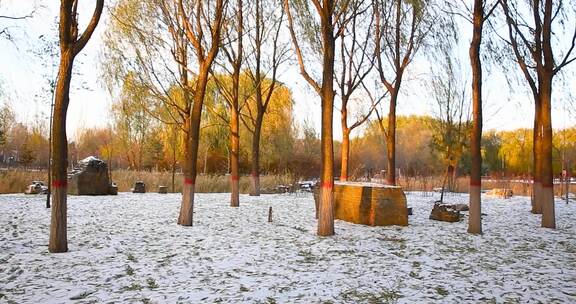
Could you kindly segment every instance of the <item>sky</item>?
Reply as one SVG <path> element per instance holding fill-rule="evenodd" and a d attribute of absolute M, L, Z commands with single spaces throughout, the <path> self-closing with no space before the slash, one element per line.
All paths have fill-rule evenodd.
<path fill-rule="evenodd" d="M 48 124 L 50 94 L 46 90 L 46 79 L 56 74 L 56 68 L 52 68 L 52 64 L 57 64 L 58 58 L 41 51 L 37 55 L 42 46 L 40 36 L 57 41 L 57 21 L 59 1 L 11 0 L 0 0 L 0 15 L 22 16 L 36 8 L 33 17 L 25 20 L 11 21 L 0 19 L 0 28 L 8 28 L 13 37 L 13 43 L 0 37 L 0 82 L 4 93 L 0 99 L 0 103 L 8 102 L 16 112 L 18 121 L 44 126 Z M 110 123 L 109 109 L 114 101 L 100 80 L 99 58 L 102 47 L 102 36 L 107 24 L 108 8 L 105 8 L 102 18 L 93 36 L 76 61 L 67 120 L 67 133 L 72 140 L 79 129 L 91 127 L 107 127 Z M 530 95 L 524 89 L 516 89 L 511 94 L 505 76 L 496 67 L 484 73 L 484 129 L 509 130 L 517 128 L 532 128 L 534 111 Z M 434 111 L 432 97 L 425 87 L 426 75 L 430 73 L 429 63 L 422 59 L 416 59 L 412 64 L 403 83 L 397 111 L 399 115 L 419 114 L 430 114 Z M 318 96 L 300 75 L 297 64 L 293 62 L 281 72 L 280 80 L 292 89 L 294 100 L 294 115 L 299 124 L 306 122 L 312 125 L 320 132 L 320 101 Z M 573 76 L 567 76 L 566 86 L 555 88 L 553 116 L 553 127 L 562 128 L 576 125 L 575 101 L 570 104 L 565 102 L 568 98 L 561 91 L 574 91 L 576 80 Z M 94 5 L 94 1 L 79 1 L 80 27 L 84 28 L 92 13 Z M 463 68 L 467 68 L 466 47 L 470 41 L 467 23 L 462 23 L 461 31 L 463 36 L 461 48 Z M 341 139 L 339 107 L 334 111 L 334 133 L 336 139 Z M 574 64 L 566 75 L 574 75 Z"/>

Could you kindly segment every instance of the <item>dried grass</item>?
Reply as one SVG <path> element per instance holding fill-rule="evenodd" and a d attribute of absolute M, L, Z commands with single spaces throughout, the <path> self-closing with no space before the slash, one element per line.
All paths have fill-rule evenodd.
<path fill-rule="evenodd" d="M 160 185 L 168 187 L 168 191 L 172 193 L 172 176 L 171 172 L 158 172 L 119 170 L 112 172 L 112 181 L 116 183 L 120 192 L 125 192 L 130 191 L 136 181 L 145 181 L 147 192 L 156 192 Z M 34 180 L 47 181 L 47 171 L 5 170 L 0 170 L 0 194 L 13 193 L 23 193 L 28 185 Z M 196 180 L 196 192 L 201 193 L 225 193 L 230 191 L 230 176 L 216 175 L 199 175 Z M 273 189 L 278 185 L 282 184 L 284 185 L 292 183 L 294 179 L 291 175 L 265 175 L 260 177 L 261 189 Z M 240 180 L 240 193 L 247 194 L 250 190 L 250 176 L 242 176 Z M 182 188 L 182 174 L 178 173 L 175 175 L 174 192 L 181 192 Z"/>

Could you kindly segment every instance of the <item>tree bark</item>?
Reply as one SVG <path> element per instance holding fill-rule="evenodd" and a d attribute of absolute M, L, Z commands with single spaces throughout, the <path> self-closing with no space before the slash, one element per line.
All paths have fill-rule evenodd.
<path fill-rule="evenodd" d="M 540 147 L 540 164 L 541 192 L 538 202 L 542 213 L 542 227 L 555 229 L 555 217 L 553 173 L 552 163 L 553 157 L 552 153 L 553 147 L 552 139 L 553 137 L 551 113 L 552 74 L 545 71 L 540 87 L 541 107 L 541 123 L 542 137 Z"/>
<path fill-rule="evenodd" d="M 541 101 L 539 96 L 535 96 L 535 115 L 534 119 L 533 142 L 533 193 L 532 208 L 531 212 L 535 214 L 542 214 L 541 197 L 542 192 L 541 165 L 542 165 L 541 158 L 541 129 Z"/>
<path fill-rule="evenodd" d="M 191 144 L 190 134 L 191 128 L 191 121 L 190 117 L 185 118 L 183 127 L 184 131 L 184 137 L 183 144 L 184 152 L 183 175 L 182 204 L 178 220 L 178 224 L 185 226 L 191 226 L 193 222 L 193 213 L 194 193 L 195 175 L 192 175 L 191 169 L 192 165 Z"/>
<path fill-rule="evenodd" d="M 260 186 L 259 165 L 260 143 L 261 131 L 263 119 L 259 112 L 255 122 L 253 135 L 252 142 L 252 151 L 251 156 L 252 160 L 251 169 L 251 189 L 250 196 L 260 196 Z"/>
<path fill-rule="evenodd" d="M 333 1 L 327 0 L 323 0 L 323 14 L 321 14 L 321 23 L 323 54 L 323 68 L 321 92 L 322 124 L 321 133 L 321 182 L 319 212 L 318 227 L 317 235 L 324 236 L 334 235 L 334 217 L 333 194 L 333 187 L 334 183 L 333 170 L 334 157 L 333 152 L 333 118 L 334 92 L 333 86 L 334 78 L 335 41 L 333 31 L 332 15 L 334 7 Z"/>
<path fill-rule="evenodd" d="M 58 81 L 56 88 L 55 103 L 55 109 L 53 118 L 52 141 L 53 160 L 51 169 L 52 181 L 52 198 L 51 221 L 49 251 L 53 253 L 68 252 L 67 237 L 67 171 L 68 159 L 66 127 L 66 118 L 69 101 L 69 94 L 73 65 L 74 55 L 71 49 L 67 49 L 62 54 L 60 62 Z"/>
<path fill-rule="evenodd" d="M 472 158 L 469 191 L 469 213 L 468 232 L 474 234 L 482 234 L 481 213 L 481 172 L 482 164 L 481 149 L 482 127 L 483 122 L 482 113 L 482 69 L 480 53 L 483 23 L 484 19 L 483 4 L 482 0 L 474 0 L 473 23 L 473 37 L 470 46 L 469 53 L 472 72 L 472 90 L 473 112 L 473 119 L 470 140 L 471 160 Z"/>
<path fill-rule="evenodd" d="M 67 182 L 68 148 L 66 129 L 66 120 L 69 101 L 69 95 L 74 58 L 85 46 L 91 37 L 99 21 L 103 8 L 104 0 L 97 0 L 93 15 L 84 32 L 79 37 L 77 17 L 77 2 L 69 0 L 62 0 L 60 5 L 59 38 L 61 56 L 55 94 L 55 102 L 54 114 L 52 118 L 52 144 L 53 161 L 50 173 L 52 177 L 52 196 L 53 205 L 51 211 L 51 220 L 49 244 L 49 251 L 53 253 L 68 252 L 67 239 Z"/>
<path fill-rule="evenodd" d="M 396 77 L 398 82 L 395 87 L 391 93 L 391 97 L 390 101 L 388 119 L 388 128 L 386 136 L 387 158 L 387 171 L 386 178 L 387 184 L 392 185 L 396 185 L 396 176 L 395 165 L 396 147 L 395 143 L 396 135 L 396 108 L 398 93 L 400 85 L 400 77 Z"/>
<path fill-rule="evenodd" d="M 234 80 L 235 84 L 235 96 L 232 102 L 231 117 L 230 123 L 231 139 L 231 178 L 231 196 L 230 207 L 239 207 L 239 138 L 239 120 L 238 97 L 239 84 L 238 79 Z M 240 75 L 236 75 L 232 78 L 238 78 Z"/>

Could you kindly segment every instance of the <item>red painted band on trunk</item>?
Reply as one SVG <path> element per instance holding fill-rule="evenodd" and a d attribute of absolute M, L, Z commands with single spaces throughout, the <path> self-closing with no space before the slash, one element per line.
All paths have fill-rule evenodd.
<path fill-rule="evenodd" d="M 67 180 L 55 180 L 51 182 L 53 188 L 63 188 L 67 186 Z"/>
<path fill-rule="evenodd" d="M 251 176 L 253 177 L 257 177 L 260 175 L 257 173 L 253 173 L 255 172 L 251 173 Z"/>
<path fill-rule="evenodd" d="M 238 176 L 233 176 L 232 174 L 231 179 L 233 181 L 239 181 L 240 179 L 240 177 Z"/>
<path fill-rule="evenodd" d="M 544 184 L 543 182 L 542 187 L 545 188 L 553 188 L 554 187 L 553 184 Z"/>
<path fill-rule="evenodd" d="M 321 188 L 330 189 L 332 189 L 334 186 L 333 182 L 322 182 L 321 184 Z"/>
<path fill-rule="evenodd" d="M 479 182 L 474 181 L 470 181 L 470 186 L 481 186 L 481 181 Z"/>
<path fill-rule="evenodd" d="M 186 178 L 185 180 L 184 178 L 184 184 L 187 185 L 194 185 L 194 181 L 195 183 L 194 179 L 190 179 Z"/>

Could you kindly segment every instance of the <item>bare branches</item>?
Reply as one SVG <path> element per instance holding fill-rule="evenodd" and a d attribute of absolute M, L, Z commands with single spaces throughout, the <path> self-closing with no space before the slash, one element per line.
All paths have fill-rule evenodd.
<path fill-rule="evenodd" d="M 83 49 L 91 37 L 99 21 L 103 8 L 104 0 L 97 0 L 95 9 L 92 17 L 86 29 L 78 39 L 74 45 L 74 53 L 77 54 Z"/>
<path fill-rule="evenodd" d="M 321 86 L 310 76 L 305 67 L 304 61 L 301 49 L 296 36 L 293 23 L 293 20 L 289 3 L 289 0 L 284 0 L 284 6 L 286 13 L 288 21 L 288 26 L 290 34 L 294 48 L 300 68 L 300 73 L 304 78 L 314 89 L 319 95 L 321 91 Z M 313 2 L 318 8 L 320 5 L 317 0 Z"/>

